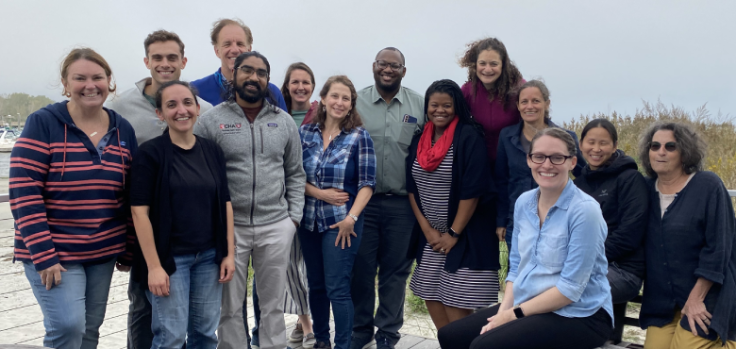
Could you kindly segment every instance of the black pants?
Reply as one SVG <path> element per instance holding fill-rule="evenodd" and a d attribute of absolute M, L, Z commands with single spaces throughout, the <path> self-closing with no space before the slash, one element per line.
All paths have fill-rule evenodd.
<path fill-rule="evenodd" d="M 528 316 L 508 323 L 483 334 L 479 335 L 481 328 L 488 323 L 487 319 L 497 313 L 499 305 L 491 307 L 477 312 L 467 317 L 451 323 L 441 329 L 437 335 L 442 349 L 488 349 L 495 348 L 512 349 L 539 348 L 590 349 L 598 347 L 604 344 L 612 330 L 612 321 L 609 315 L 602 309 L 587 318 L 568 318 L 552 313 L 548 313 Z"/>

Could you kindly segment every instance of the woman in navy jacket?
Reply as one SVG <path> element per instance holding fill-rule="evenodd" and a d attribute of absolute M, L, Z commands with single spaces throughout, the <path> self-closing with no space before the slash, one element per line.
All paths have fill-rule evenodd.
<path fill-rule="evenodd" d="M 472 118 L 459 86 L 451 80 L 438 80 L 430 86 L 425 96 L 425 109 L 429 118 L 422 133 L 415 136 L 410 146 L 407 161 L 407 191 L 417 222 L 412 233 L 411 259 L 416 257 L 418 265 L 413 275 L 410 286 L 413 292 L 425 301 L 433 321 L 438 329 L 451 322 L 471 314 L 474 309 L 488 306 L 498 301 L 497 294 L 499 287 L 497 273 L 499 268 L 498 245 L 493 236 L 493 221 L 495 206 L 495 189 L 492 183 L 482 129 Z"/>
<path fill-rule="evenodd" d="M 544 83 L 538 80 L 532 80 L 525 83 L 520 87 L 518 95 L 517 106 L 521 114 L 522 120 L 519 124 L 506 127 L 500 133 L 498 150 L 495 167 L 495 179 L 498 192 L 498 202 L 496 220 L 496 235 L 501 242 L 505 239 L 510 251 L 512 238 L 514 205 L 518 197 L 524 192 L 536 188 L 537 184 L 533 179 L 527 163 L 527 156 L 531 140 L 537 132 L 550 127 L 560 127 L 551 121 L 549 114 L 550 100 L 550 92 Z M 571 173 L 578 177 L 586 163 L 580 150 L 576 153 L 577 164 Z M 573 131 L 566 130 L 573 138 L 579 149 L 579 146 L 577 137 Z"/>

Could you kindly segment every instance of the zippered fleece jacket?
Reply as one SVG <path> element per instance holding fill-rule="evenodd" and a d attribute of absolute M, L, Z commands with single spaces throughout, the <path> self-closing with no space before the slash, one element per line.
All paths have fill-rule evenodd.
<path fill-rule="evenodd" d="M 262 108 L 252 124 L 247 118 L 242 109 L 237 103 L 229 101 L 223 102 L 201 116 L 195 128 L 195 134 L 214 141 L 221 147 L 225 156 L 228 182 L 234 214 L 235 223 L 239 225 L 252 226 L 272 224 L 288 217 L 295 222 L 301 222 L 305 198 L 306 175 L 302 165 L 302 146 L 296 125 L 289 114 L 265 101 Z"/>
<path fill-rule="evenodd" d="M 140 145 L 162 134 L 166 127 L 166 123 L 160 120 L 156 114 L 154 106 L 146 98 L 143 93 L 146 86 L 150 84 L 152 78 L 148 77 L 137 82 L 134 87 L 115 97 L 104 105 L 110 109 L 112 109 L 119 114 L 129 122 L 135 130 L 138 143 Z M 200 115 L 212 108 L 212 105 L 200 97 L 196 97 L 200 107 Z"/>

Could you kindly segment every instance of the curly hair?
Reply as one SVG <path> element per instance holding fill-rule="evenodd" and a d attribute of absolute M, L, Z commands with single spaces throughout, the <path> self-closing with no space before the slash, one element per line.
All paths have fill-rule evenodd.
<path fill-rule="evenodd" d="M 321 98 L 317 110 L 316 114 L 312 120 L 312 123 L 319 124 L 322 130 L 327 117 L 325 107 L 321 100 L 325 98 L 333 84 L 338 83 L 345 85 L 349 88 L 351 96 L 351 109 L 346 116 L 340 123 L 340 128 L 350 131 L 357 127 L 362 126 L 362 120 L 356 108 L 357 92 L 351 80 L 346 75 L 338 75 L 328 78 L 319 94 Z"/>
<path fill-rule="evenodd" d="M 492 89 L 488 91 L 491 100 L 497 97 L 503 99 L 504 109 L 508 106 L 513 99 L 516 87 L 520 84 L 523 78 L 519 70 L 509 58 L 505 45 L 501 41 L 496 38 L 486 38 L 471 43 L 467 45 L 467 50 L 459 62 L 460 66 L 468 69 L 468 82 L 471 82 L 471 92 L 474 97 L 476 93 L 476 87 L 478 79 L 477 74 L 477 62 L 479 54 L 483 51 L 488 50 L 492 50 L 498 53 L 501 58 L 502 64 L 501 74 L 496 81 Z"/>
<path fill-rule="evenodd" d="M 425 94 L 425 101 L 424 105 L 425 117 L 425 123 L 426 121 L 430 97 L 434 94 L 439 93 L 444 93 L 450 96 L 453 101 L 453 106 L 455 114 L 459 121 L 458 122 L 470 125 L 483 136 L 484 132 L 482 126 L 474 120 L 469 107 L 458 84 L 451 80 L 447 79 L 435 81 L 429 86 Z"/>
<path fill-rule="evenodd" d="M 310 77 L 313 88 L 314 90 L 315 84 L 315 77 L 313 71 L 305 63 L 301 62 L 297 62 L 290 65 L 287 69 L 281 89 L 282 94 L 287 108 L 287 113 L 292 114 L 292 97 L 289 91 L 289 84 L 291 77 L 292 72 L 296 70 L 302 70 L 308 73 Z"/>
<path fill-rule="evenodd" d="M 652 168 L 650 160 L 650 148 L 653 137 L 656 132 L 663 130 L 672 131 L 677 144 L 677 149 L 680 153 L 680 157 L 683 172 L 688 175 L 704 169 L 704 163 L 707 151 L 707 144 L 703 139 L 690 125 L 677 122 L 668 122 L 660 121 L 652 124 L 641 135 L 639 142 L 639 159 L 648 176 L 655 179 L 658 175 Z"/>

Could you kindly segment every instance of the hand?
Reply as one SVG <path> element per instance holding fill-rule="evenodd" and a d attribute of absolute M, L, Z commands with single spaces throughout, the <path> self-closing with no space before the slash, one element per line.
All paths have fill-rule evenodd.
<path fill-rule="evenodd" d="M 500 242 L 501 242 L 505 241 L 506 229 L 505 227 L 497 227 L 496 230 L 496 234 Z"/>
<path fill-rule="evenodd" d="M 345 250 L 345 244 L 347 240 L 348 247 L 351 247 L 351 236 L 356 237 L 358 236 L 354 231 L 355 220 L 348 215 L 343 221 L 334 224 L 329 227 L 331 229 L 339 228 L 338 235 L 335 242 L 335 246 L 338 246 L 338 244 L 341 244 L 341 248 Z"/>
<path fill-rule="evenodd" d="M 342 206 L 348 201 L 349 197 L 348 193 L 338 189 L 334 188 L 330 188 L 326 189 L 320 190 L 321 196 L 319 199 L 331 205 L 336 206 Z"/>
<path fill-rule="evenodd" d="M 148 281 L 149 290 L 156 296 L 169 296 L 170 288 L 169 277 L 165 270 L 161 266 L 153 269 L 149 270 Z"/>
<path fill-rule="evenodd" d="M 58 263 L 50 267 L 39 272 L 42 284 L 46 286 L 46 290 L 50 290 L 52 287 L 60 284 L 62 279 L 61 272 L 65 272 L 68 271 Z"/>
<path fill-rule="evenodd" d="M 480 334 L 482 334 L 486 332 L 499 327 L 503 325 L 517 319 L 512 309 L 508 309 L 510 310 L 499 311 L 496 315 L 491 317 L 487 319 L 489 323 L 483 327 Z"/>
<path fill-rule="evenodd" d="M 432 247 L 434 250 L 446 255 L 449 254 L 450 250 L 454 247 L 457 242 L 458 238 L 453 237 L 446 233 L 441 234 L 440 240 L 438 244 Z"/>
<path fill-rule="evenodd" d="M 233 278 L 235 270 L 234 255 L 230 254 L 222 260 L 220 267 L 220 274 L 219 283 L 226 283 L 230 282 Z"/>
<path fill-rule="evenodd" d="M 702 300 L 696 299 L 689 297 L 681 311 L 682 315 L 687 317 L 690 328 L 694 336 L 698 337 L 696 324 L 704 331 L 706 335 L 709 334 L 708 327 L 711 323 L 712 315 L 707 310 Z"/>
<path fill-rule="evenodd" d="M 433 249 L 440 241 L 442 233 L 435 229 L 430 227 L 430 231 L 425 233 L 425 237 L 427 237 L 427 241 Z"/>
<path fill-rule="evenodd" d="M 116 269 L 121 272 L 128 272 L 131 270 L 131 266 L 124 265 L 118 262 L 116 264 Z"/>

